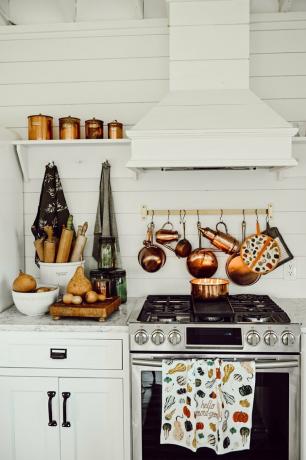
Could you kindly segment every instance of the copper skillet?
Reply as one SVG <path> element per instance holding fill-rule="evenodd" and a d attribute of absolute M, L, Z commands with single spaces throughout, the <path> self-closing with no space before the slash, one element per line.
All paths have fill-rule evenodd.
<path fill-rule="evenodd" d="M 241 257 L 239 252 L 231 255 L 227 260 L 225 268 L 228 277 L 231 281 L 237 285 L 246 286 L 254 284 L 260 279 L 261 275 L 250 270 Z M 246 235 L 246 222 L 243 214 L 242 229 L 242 243 L 245 239 Z"/>

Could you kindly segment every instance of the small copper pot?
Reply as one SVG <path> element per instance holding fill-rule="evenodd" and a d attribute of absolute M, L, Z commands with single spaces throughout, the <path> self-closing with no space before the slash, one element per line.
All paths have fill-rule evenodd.
<path fill-rule="evenodd" d="M 152 273 L 157 271 L 165 264 L 166 260 L 166 255 L 163 249 L 157 245 L 153 244 L 153 236 L 154 224 L 150 223 L 148 227 L 147 235 L 146 240 L 142 243 L 144 244 L 143 248 L 139 251 L 138 258 L 139 263 L 145 271 Z"/>
<path fill-rule="evenodd" d="M 192 289 L 191 293 L 194 299 L 199 300 L 208 300 L 217 299 L 224 296 L 228 295 L 228 288 L 229 282 L 227 279 L 215 278 L 197 278 L 199 279 L 194 279 L 190 281 Z"/>
<path fill-rule="evenodd" d="M 69 116 L 68 117 L 64 117 L 59 119 L 59 135 L 60 139 L 65 140 L 81 139 L 80 138 L 80 120 L 81 119 Z"/>
<path fill-rule="evenodd" d="M 108 138 L 111 139 L 119 139 L 123 138 L 123 124 L 117 121 L 118 120 L 111 121 L 113 122 L 108 123 Z"/>
<path fill-rule="evenodd" d="M 199 247 L 191 252 L 187 258 L 186 262 L 189 273 L 193 276 L 197 278 L 209 278 L 214 275 L 218 268 L 218 263 L 217 259 L 215 255 L 211 250 L 207 249 L 201 247 L 201 234 L 199 231 Z"/>
<path fill-rule="evenodd" d="M 98 120 L 94 118 L 85 121 L 85 135 L 86 139 L 103 139 L 103 124 L 104 124 L 102 120 Z"/>
<path fill-rule="evenodd" d="M 53 117 L 45 115 L 40 114 L 38 115 L 34 115 L 28 116 L 28 140 L 53 140 Z"/>

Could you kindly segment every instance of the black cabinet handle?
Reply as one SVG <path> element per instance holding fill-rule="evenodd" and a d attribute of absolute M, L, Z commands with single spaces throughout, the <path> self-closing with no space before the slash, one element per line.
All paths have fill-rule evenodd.
<path fill-rule="evenodd" d="M 48 426 L 57 426 L 57 423 L 54 419 L 53 421 L 52 408 L 52 400 L 55 396 L 56 394 L 57 393 L 53 391 L 49 391 L 47 392 L 48 398 L 48 417 L 49 419 Z"/>
<path fill-rule="evenodd" d="M 71 395 L 70 392 L 62 392 L 63 402 L 63 420 L 62 427 L 70 427 L 71 425 L 72 424 L 68 421 L 67 420 L 67 401 Z"/>
<path fill-rule="evenodd" d="M 66 359 L 67 357 L 67 349 L 63 349 L 51 348 L 50 351 L 50 358 L 53 359 Z"/>

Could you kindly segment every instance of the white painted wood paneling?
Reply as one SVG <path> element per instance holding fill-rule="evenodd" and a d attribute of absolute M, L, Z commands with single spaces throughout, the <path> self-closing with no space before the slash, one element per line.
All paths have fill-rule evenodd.
<path fill-rule="evenodd" d="M 247 37 L 248 35 L 248 27 L 245 25 L 238 25 L 234 26 L 228 25 L 217 25 L 215 26 L 200 27 L 194 26 L 188 26 L 180 27 L 171 31 L 170 51 L 171 59 L 176 60 L 186 59 L 190 60 L 195 59 L 226 59 L 230 56 L 231 59 L 247 59 L 249 54 L 249 45 Z"/>
<path fill-rule="evenodd" d="M 80 116 L 82 120 L 95 116 L 106 121 L 117 118 L 127 125 L 135 124 L 159 99 L 167 88 L 168 68 L 168 38 L 164 22 L 145 20 L 119 24 L 107 23 L 93 26 L 55 25 L 37 26 L 35 31 L 26 26 L 5 32 L 0 29 L 0 122 L 16 128 L 24 136 L 26 132 L 27 115 L 40 112 L 53 115 L 55 119 L 68 114 Z M 276 175 L 266 171 L 215 171 L 163 172 L 152 171 L 141 175 L 138 181 L 125 178 L 114 178 L 112 182 L 124 266 L 127 270 L 129 295 L 143 295 L 156 292 L 189 292 L 189 277 L 184 262 L 167 253 L 168 260 L 164 268 L 155 274 L 145 273 L 137 263 L 137 254 L 142 245 L 147 222 L 142 220 L 139 212 L 142 205 L 161 208 L 228 207 L 263 207 L 272 201 L 275 212 L 275 221 L 296 257 L 297 281 L 285 281 L 282 267 L 264 278 L 257 284 L 248 288 L 248 292 L 267 293 L 282 296 L 305 296 L 304 288 L 306 276 L 306 183 L 302 178 L 277 181 Z M 305 92 L 306 52 L 304 22 L 293 18 L 285 23 L 280 22 L 279 15 L 272 15 L 260 22 L 257 16 L 251 36 L 251 72 L 253 89 L 289 121 L 306 120 L 306 100 L 299 97 Z M 99 179 L 62 180 L 67 201 L 76 223 L 89 222 L 89 242 L 86 252 L 86 266 L 94 269 L 96 265 L 91 256 L 92 236 L 98 197 Z M 30 228 L 36 214 L 43 172 L 43 163 L 37 169 L 37 179 L 25 184 L 25 207 L 26 265 L 28 271 L 37 273 L 33 258 L 33 244 Z M 216 46 L 223 53 L 223 42 L 211 46 L 212 37 L 201 43 L 204 51 L 189 49 L 191 57 L 216 58 Z M 226 218 L 231 233 L 239 237 L 241 221 L 239 217 Z M 195 217 L 187 221 L 187 232 L 193 243 L 197 244 Z M 256 218 L 247 218 L 248 233 L 254 230 Z M 219 275 L 223 276 L 226 256 L 219 256 L 220 264 Z M 215 226 L 216 218 L 202 219 L 203 225 Z M 174 63 L 183 73 L 191 71 L 178 62 Z M 246 43 L 233 52 L 247 52 Z M 231 286 L 231 292 L 244 292 L 242 288 Z M 163 225 L 163 219 L 156 217 L 156 227 Z M 206 64 L 193 62 L 194 69 Z M 262 228 L 266 223 L 261 219 Z M 173 221 L 178 226 L 178 218 Z"/>
<path fill-rule="evenodd" d="M 170 0 L 170 25 L 172 26 L 196 24 L 200 25 L 209 24 L 243 24 L 249 22 L 249 8 L 248 1 L 242 0 L 233 0 L 235 1 L 221 0 L 217 1 L 213 0 L 202 2 L 204 1 L 184 2 L 176 2 L 172 3 Z"/>

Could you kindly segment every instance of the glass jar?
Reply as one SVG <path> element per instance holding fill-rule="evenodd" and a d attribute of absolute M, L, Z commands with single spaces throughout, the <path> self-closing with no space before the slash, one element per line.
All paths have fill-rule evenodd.
<path fill-rule="evenodd" d="M 116 282 L 114 282 L 116 290 L 116 295 L 120 297 L 122 303 L 126 303 L 127 299 L 127 290 L 126 275 L 126 271 L 121 269 L 110 270 L 110 274 L 111 278 Z"/>
<path fill-rule="evenodd" d="M 103 237 L 103 236 L 99 238 L 99 255 L 98 268 L 101 269 L 114 269 L 116 266 L 116 259 L 115 242 L 115 238 L 113 237 Z"/>
<path fill-rule="evenodd" d="M 112 286 L 112 281 L 109 275 L 109 270 L 101 270 L 97 269 L 99 270 L 91 270 L 90 272 L 90 276 L 91 282 L 93 286 L 94 291 L 98 293 L 99 294 L 103 294 L 107 298 L 109 298 L 115 295 L 113 293 L 115 286 Z"/>

